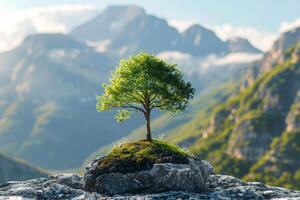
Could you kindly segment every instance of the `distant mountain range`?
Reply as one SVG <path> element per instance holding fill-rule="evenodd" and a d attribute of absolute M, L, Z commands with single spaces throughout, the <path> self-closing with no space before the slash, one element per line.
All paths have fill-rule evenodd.
<path fill-rule="evenodd" d="M 223 41 L 212 31 L 202 26 L 195 24 L 182 33 L 180 33 L 174 28 L 168 25 L 167 21 L 152 15 L 147 14 L 144 9 L 136 6 L 110 6 L 96 17 L 81 25 L 73 29 L 70 33 L 70 35 L 79 40 L 105 46 L 105 50 L 111 52 L 117 52 L 119 55 L 124 56 L 136 53 L 142 50 L 153 53 L 158 53 L 164 51 L 178 51 L 197 56 L 206 56 L 210 54 L 222 55 L 234 52 L 259 53 L 263 53 L 261 51 L 254 47 L 245 39 L 236 38 L 227 41 Z"/>
<path fill-rule="evenodd" d="M 168 25 L 166 21 L 157 17 L 146 14 L 144 10 L 135 6 L 113 6 L 108 8 L 93 19 L 77 27 L 67 35 L 58 33 L 29 35 L 18 47 L 10 51 L 0 54 L 0 149 L 12 156 L 20 157 L 37 166 L 50 169 L 66 169 L 78 167 L 93 152 L 99 148 L 105 146 L 118 139 L 123 137 L 143 124 L 143 117 L 137 116 L 129 121 L 118 124 L 113 119 L 113 113 L 99 113 L 95 111 L 96 95 L 102 93 L 101 84 L 107 80 L 121 57 L 144 50 L 161 56 L 164 52 L 174 55 L 184 55 L 185 59 L 175 59 L 170 61 L 178 63 L 186 75 L 185 78 L 192 81 L 198 95 L 229 81 L 234 81 L 240 79 L 247 69 L 245 66 L 248 62 L 237 60 L 237 64 L 223 61 L 233 54 L 259 55 L 260 51 L 251 45 L 247 40 L 239 38 L 223 41 L 218 38 L 215 33 L 199 25 L 194 25 L 181 34 L 174 28 Z M 153 117 L 160 115 L 160 113 L 156 113 Z M 219 59 L 223 60 L 215 63 Z"/>
<path fill-rule="evenodd" d="M 82 43 L 75 40 L 69 36 L 61 34 L 40 34 L 27 37 L 19 47 L 0 56 L 1 76 L 2 86 L 0 92 L 1 99 L 0 108 L 1 119 L 0 124 L 1 149 L 12 155 L 20 157 L 42 167 L 55 169 L 75 167 L 80 164 L 95 147 L 103 145 L 116 139 L 125 132 L 131 130 L 131 123 L 117 125 L 113 118 L 113 113 L 97 113 L 95 109 L 96 95 L 101 92 L 101 83 L 107 80 L 113 66 L 107 57 Z M 75 160 L 64 159 L 69 157 L 77 151 Z"/>

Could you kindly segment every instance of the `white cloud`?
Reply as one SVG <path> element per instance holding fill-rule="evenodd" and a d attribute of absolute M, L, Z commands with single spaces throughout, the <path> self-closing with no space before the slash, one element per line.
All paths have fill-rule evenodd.
<path fill-rule="evenodd" d="M 87 45 L 89 45 L 89 46 L 94 48 L 96 51 L 101 53 L 106 52 L 108 48 L 111 43 L 111 40 L 109 39 L 105 39 L 107 40 L 99 41 L 87 41 Z"/>
<path fill-rule="evenodd" d="M 197 21 L 193 20 L 168 20 L 168 24 L 173 27 L 177 29 L 180 32 L 182 32 L 188 28 L 192 25 L 197 23 Z"/>
<path fill-rule="evenodd" d="M 296 18 L 295 20 L 288 22 L 286 21 L 282 22 L 279 29 L 280 33 L 286 32 L 295 29 L 293 28 L 297 28 L 300 27 L 300 18 Z"/>
<path fill-rule="evenodd" d="M 235 64 L 250 63 L 261 58 L 262 58 L 262 54 L 258 54 L 240 53 L 231 53 L 233 54 L 229 54 L 223 57 L 218 57 L 214 55 L 210 56 L 208 56 L 205 60 L 201 62 L 201 66 L 205 68 L 207 68 L 213 66 L 219 66 Z"/>
<path fill-rule="evenodd" d="M 26 35 L 39 32 L 62 32 L 64 33 L 68 31 L 73 27 L 81 23 L 90 18 L 96 14 L 96 7 L 92 5 L 83 5 L 79 4 L 77 5 L 60 5 L 41 7 L 37 7 L 21 11 L 10 10 L 0 9 L 0 39 L 0 52 L 11 49 L 19 43 Z"/>
<path fill-rule="evenodd" d="M 162 59 L 171 60 L 175 60 L 179 61 L 180 60 L 184 60 L 191 59 L 191 55 L 189 54 L 177 51 L 167 51 L 163 52 L 160 52 L 157 56 L 161 58 Z"/>
<path fill-rule="evenodd" d="M 262 54 L 240 53 L 233 53 L 223 56 L 210 55 L 205 57 L 196 57 L 186 53 L 174 51 L 167 51 L 163 52 L 160 52 L 157 56 L 172 63 L 177 63 L 181 68 L 187 76 L 192 76 L 198 73 L 205 73 L 208 69 L 213 69 L 220 66 L 225 66 L 232 65 L 230 66 L 239 65 L 243 65 L 248 66 L 248 63 L 250 63 L 259 59 L 263 56 Z"/>
<path fill-rule="evenodd" d="M 273 42 L 274 42 L 278 35 L 276 34 L 265 31 L 259 30 L 253 27 L 243 27 L 235 26 L 228 24 L 223 24 L 225 25 L 213 26 L 212 28 L 221 39 L 225 40 L 234 37 L 240 37 L 248 39 L 254 46 L 264 51 L 265 51 L 269 50 L 272 46 Z"/>

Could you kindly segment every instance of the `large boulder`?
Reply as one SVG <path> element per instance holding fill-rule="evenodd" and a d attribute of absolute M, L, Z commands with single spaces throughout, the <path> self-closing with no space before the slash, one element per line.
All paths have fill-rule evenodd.
<path fill-rule="evenodd" d="M 94 173 L 100 170 L 97 169 L 97 161 L 92 162 L 88 168 L 84 178 L 85 183 L 84 187 L 87 191 L 91 191 L 109 195 L 131 193 L 137 193 L 142 192 L 151 193 L 155 193 L 167 191 L 175 191 L 198 192 L 204 191 L 208 189 L 206 184 L 207 178 L 214 172 L 212 167 L 207 161 L 200 161 L 190 158 L 188 164 L 162 163 L 154 164 L 150 170 L 146 170 L 129 173 L 114 172 L 101 174 Z"/>
<path fill-rule="evenodd" d="M 85 181 L 84 188 L 88 191 L 92 191 L 110 195 L 127 193 L 150 192 L 154 193 L 173 190 L 178 191 L 198 192 L 206 190 L 206 186 L 205 182 L 209 175 L 213 173 L 213 168 L 208 162 L 198 160 L 188 153 L 179 147 L 159 140 L 148 141 L 144 140 L 135 142 L 128 142 L 115 147 L 108 155 L 96 159 L 87 166 L 84 181 Z"/>

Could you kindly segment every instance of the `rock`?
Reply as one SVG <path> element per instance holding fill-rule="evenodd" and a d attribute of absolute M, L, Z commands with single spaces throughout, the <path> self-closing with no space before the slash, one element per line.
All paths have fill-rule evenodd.
<path fill-rule="evenodd" d="M 90 164 L 87 168 L 84 187 L 88 191 L 92 191 L 110 195 L 118 194 L 143 192 L 154 193 L 168 191 L 178 191 L 199 192 L 207 190 L 206 181 L 209 175 L 213 173 L 213 168 L 207 161 L 200 161 L 189 158 L 189 164 L 161 163 L 156 164 L 149 170 L 145 170 L 132 173 L 126 173 L 116 172 L 99 174 L 98 163 L 99 159 L 97 159 Z"/>
<path fill-rule="evenodd" d="M 242 200 L 285 199 L 300 199 L 300 192 L 290 190 L 278 187 L 271 187 L 258 182 L 249 182 L 251 183 L 244 182 L 237 178 L 225 175 L 210 175 L 207 179 L 206 183 L 209 190 L 198 193 L 175 191 L 171 191 L 159 193 L 147 193 L 127 194 L 108 196 L 83 190 L 83 182 L 82 178 L 76 175 L 66 174 L 58 175 L 24 181 L 17 181 L 7 182 L 0 185 L 0 200 L 12 199 L 23 200 L 28 199 L 51 200 L 66 200 L 64 199 L 81 200 L 83 199 L 92 200 L 161 200 L 159 199 L 170 200 L 178 199 L 187 200 L 203 199 L 210 200 L 227 200 L 231 199 Z"/>
<path fill-rule="evenodd" d="M 78 200 L 85 199 L 90 199 L 90 200 L 99 198 L 101 196 L 98 194 L 85 192 L 83 189 L 83 183 L 82 178 L 76 175 L 66 174 L 60 175 L 54 175 L 47 178 L 39 178 L 26 181 L 13 181 L 0 184 L 0 200 L 8 199 L 9 197 L 13 199 L 41 199 L 45 200 L 60 199 L 74 199 Z"/>

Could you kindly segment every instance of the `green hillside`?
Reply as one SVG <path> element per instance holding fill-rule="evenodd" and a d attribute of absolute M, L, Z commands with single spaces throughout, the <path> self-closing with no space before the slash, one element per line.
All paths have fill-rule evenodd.
<path fill-rule="evenodd" d="M 254 165 L 253 165 L 245 179 L 250 181 L 254 180 L 258 180 L 266 182 L 268 184 L 273 184 L 278 185 L 289 188 L 293 188 L 300 189 L 300 160 L 299 162 L 300 149 L 299 145 L 300 141 L 300 129 L 298 129 L 288 132 L 283 133 L 281 137 L 275 138 L 272 143 L 269 151 L 266 152 L 264 156 L 260 158 L 258 162 Z"/>
<path fill-rule="evenodd" d="M 260 77 L 249 87 L 227 101 L 215 107 L 208 118 L 204 117 L 209 123 L 205 126 L 202 126 L 203 122 L 201 120 L 202 112 L 198 113 L 192 121 L 179 127 L 175 133 L 168 136 L 178 143 L 183 143 L 193 138 L 195 133 L 200 133 L 198 139 L 190 145 L 191 152 L 204 159 L 207 159 L 213 163 L 217 172 L 234 175 L 240 177 L 244 177 L 249 180 L 256 180 L 298 189 L 300 188 L 298 183 L 300 171 L 299 161 L 296 159 L 300 156 L 299 145 L 299 140 L 300 116 L 299 112 L 300 92 L 300 63 L 299 59 L 300 51 L 300 43 L 289 49 L 284 55 L 284 62 L 280 62 L 270 71 Z M 182 135 L 190 135 L 181 141 L 177 138 Z"/>

